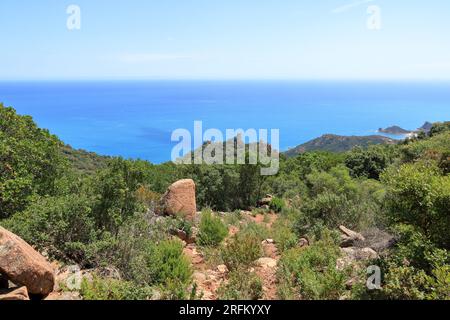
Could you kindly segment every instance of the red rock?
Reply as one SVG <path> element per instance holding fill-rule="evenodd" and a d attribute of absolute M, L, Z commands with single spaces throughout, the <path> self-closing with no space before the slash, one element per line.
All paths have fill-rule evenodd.
<path fill-rule="evenodd" d="M 22 288 L 18 288 L 6 290 L 0 290 L 0 301 L 4 301 L 21 300 L 29 300 L 28 292 L 26 287 L 20 287 Z"/>
<path fill-rule="evenodd" d="M 177 216 L 179 215 L 185 218 L 192 220 L 194 219 L 197 211 L 196 204 L 196 189 L 194 181 L 190 179 L 184 179 L 176 182 L 169 187 L 162 200 L 163 204 L 163 210 L 165 214 L 173 216 Z"/>
<path fill-rule="evenodd" d="M 53 291 L 55 281 L 54 276 L 54 271 L 52 267 L 41 254 L 36 251 L 21 238 L 5 229 L 0 226 L 0 272 L 8 277 L 10 281 L 18 285 L 26 286 L 30 294 L 46 296 Z"/>

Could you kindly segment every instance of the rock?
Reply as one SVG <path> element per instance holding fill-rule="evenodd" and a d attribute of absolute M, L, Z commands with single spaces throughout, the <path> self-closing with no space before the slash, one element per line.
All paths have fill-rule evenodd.
<path fill-rule="evenodd" d="M 354 245 L 358 242 L 363 242 L 366 240 L 365 239 L 361 234 L 356 232 L 349 229 L 344 226 L 340 226 L 339 228 L 342 233 L 341 238 L 341 245 L 340 245 L 342 248 L 355 246 Z"/>
<path fill-rule="evenodd" d="M 4 301 L 23 300 L 30 300 L 29 297 L 28 292 L 26 287 L 19 287 L 21 288 L 8 289 L 0 290 L 0 301 Z"/>
<path fill-rule="evenodd" d="M 305 238 L 301 238 L 298 243 L 298 245 L 300 248 L 304 247 L 308 247 L 309 245 L 309 240 Z"/>
<path fill-rule="evenodd" d="M 371 260 L 378 259 L 379 257 L 378 253 L 372 249 L 370 248 L 362 248 L 364 249 L 360 249 L 358 253 L 358 257 L 362 260 Z"/>
<path fill-rule="evenodd" d="M 376 259 L 378 258 L 378 254 L 373 249 L 369 248 L 358 248 L 351 247 L 347 248 L 343 248 L 341 249 L 346 255 L 349 259 L 353 261 L 364 260 L 371 260 Z"/>
<path fill-rule="evenodd" d="M 193 274 L 193 277 L 194 281 L 198 282 L 202 282 L 206 281 L 207 278 L 205 274 L 201 272 L 197 271 L 196 270 Z"/>
<path fill-rule="evenodd" d="M 194 220 L 197 212 L 196 205 L 196 189 L 194 181 L 190 179 L 183 180 L 179 180 L 170 186 L 165 194 L 162 199 L 162 203 L 163 213 L 172 216 L 176 216 L 180 215 L 190 220 Z"/>
<path fill-rule="evenodd" d="M 54 291 L 60 291 L 62 287 L 71 290 L 78 290 L 81 288 L 82 276 L 82 271 L 78 265 L 69 265 L 71 266 L 66 266 L 59 268 L 56 277 L 56 283 Z"/>
<path fill-rule="evenodd" d="M 18 236 L 1 227 L 0 228 L 0 273 L 4 274 L 15 284 L 27 287 L 29 293 L 36 295 L 46 296 L 53 291 L 55 282 L 54 271 L 51 265 L 45 259 L 45 258 L 36 251 L 28 244 Z"/>
<path fill-rule="evenodd" d="M 217 266 L 217 268 L 218 272 L 223 273 L 221 274 L 228 273 L 228 269 L 226 265 L 221 265 Z"/>
<path fill-rule="evenodd" d="M 263 240 L 262 243 L 263 245 L 268 244 L 273 244 L 276 242 L 272 239 L 265 239 L 267 240 Z"/>
<path fill-rule="evenodd" d="M 45 300 L 54 301 L 76 301 L 83 300 L 78 292 L 52 292 L 49 296 L 45 298 Z"/>
<path fill-rule="evenodd" d="M 173 230 L 171 233 L 178 238 L 183 242 L 187 244 L 192 244 L 196 242 L 196 239 L 192 236 L 193 235 L 189 236 L 186 231 L 178 229 L 177 230 Z"/>
<path fill-rule="evenodd" d="M 352 277 L 354 278 L 349 279 L 345 284 L 347 290 L 351 290 L 358 282 L 358 279 L 356 277 Z"/>
<path fill-rule="evenodd" d="M 95 269 L 94 270 L 95 273 L 102 278 L 118 280 L 122 280 L 122 277 L 120 272 L 117 268 L 110 266 L 107 267 L 102 267 Z"/>
<path fill-rule="evenodd" d="M 266 257 L 262 258 L 261 258 L 256 261 L 256 264 L 263 268 L 275 268 L 277 265 L 277 261 L 274 259 Z"/>
<path fill-rule="evenodd" d="M 272 203 L 273 197 L 272 195 L 265 195 L 267 196 L 262 199 L 258 201 L 258 206 L 263 207 L 261 206 L 266 206 L 270 205 L 271 201 Z"/>

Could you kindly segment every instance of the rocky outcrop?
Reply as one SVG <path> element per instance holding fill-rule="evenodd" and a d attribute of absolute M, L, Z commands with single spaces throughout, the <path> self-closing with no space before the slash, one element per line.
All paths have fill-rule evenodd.
<path fill-rule="evenodd" d="M 7 278 L 16 285 L 25 286 L 30 294 L 46 296 L 53 291 L 55 281 L 54 276 L 54 271 L 52 267 L 41 254 L 36 251 L 21 238 L 5 229 L 0 226 L 0 273 L 6 275 Z"/>
<path fill-rule="evenodd" d="M 10 290 L 6 289 L 0 290 L 0 301 L 24 300 L 30 300 L 29 297 L 28 292 L 26 287 L 19 287 L 21 288 L 8 289 Z"/>
<path fill-rule="evenodd" d="M 190 179 L 184 179 L 176 182 L 170 186 L 165 194 L 162 199 L 162 203 L 161 204 L 163 213 L 167 215 L 173 216 L 177 216 L 179 215 L 190 220 L 194 219 L 197 211 L 196 208 L 196 187 L 194 181 Z"/>
<path fill-rule="evenodd" d="M 341 245 L 340 245 L 342 248 L 355 246 L 358 242 L 364 242 L 365 240 L 364 236 L 363 236 L 359 233 L 356 232 L 349 229 L 344 226 L 340 226 L 339 228 L 342 233 L 341 238 Z"/>
<path fill-rule="evenodd" d="M 262 199 L 258 201 L 258 205 L 259 207 L 268 206 L 270 205 L 273 199 L 273 196 L 269 194 L 267 195 Z"/>

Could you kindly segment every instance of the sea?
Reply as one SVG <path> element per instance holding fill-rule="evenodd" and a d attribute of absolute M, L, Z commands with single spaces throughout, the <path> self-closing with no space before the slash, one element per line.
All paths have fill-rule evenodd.
<path fill-rule="evenodd" d="M 155 164 L 170 160 L 173 147 L 179 142 L 170 140 L 175 129 L 185 129 L 193 133 L 195 121 L 202 121 L 203 130 L 218 129 L 225 135 L 226 129 L 265 129 L 269 130 L 280 129 L 280 149 L 284 151 L 324 134 L 353 135 L 374 135 L 379 128 L 397 125 L 410 130 L 418 128 L 426 121 L 432 122 L 450 120 L 450 82 L 399 82 L 297 81 L 197 81 L 165 80 L 161 81 L 28 81 L 0 82 L 0 102 L 16 109 L 19 114 L 32 116 L 39 126 L 48 129 L 66 143 L 74 147 L 106 155 L 148 160 Z"/>

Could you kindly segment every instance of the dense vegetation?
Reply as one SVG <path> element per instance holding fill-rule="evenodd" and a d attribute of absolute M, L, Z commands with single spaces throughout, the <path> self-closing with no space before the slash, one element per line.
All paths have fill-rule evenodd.
<path fill-rule="evenodd" d="M 364 136 L 342 136 L 330 134 L 327 134 L 307 142 L 289 150 L 285 154 L 286 156 L 291 157 L 307 152 L 319 151 L 342 152 L 350 151 L 353 147 L 361 147 L 366 148 L 371 145 L 386 144 L 395 144 L 394 140 L 387 137 L 378 135 Z"/>
<path fill-rule="evenodd" d="M 169 185 L 180 178 L 192 178 L 197 183 L 197 207 L 229 212 L 226 222 L 204 209 L 199 226 L 199 245 L 218 248 L 219 258 L 230 270 L 230 281 L 219 290 L 222 298 L 236 299 L 241 298 L 253 299 L 261 296 L 260 280 L 244 271 L 261 255 L 261 241 L 270 236 L 275 240 L 282 255 L 278 272 L 279 297 L 289 299 L 338 299 L 342 297 L 384 299 L 449 299 L 450 292 L 450 123 L 435 123 L 428 134 L 394 145 L 379 145 L 355 148 L 345 153 L 315 151 L 288 158 L 282 157 L 279 175 L 271 177 L 260 176 L 258 166 L 246 165 L 196 165 L 180 166 L 170 163 L 155 165 L 148 162 L 102 157 L 86 152 L 76 152 L 45 130 L 38 128 L 30 117 L 17 115 L 13 109 L 0 105 L 0 223 L 55 259 L 88 268 L 112 265 L 120 270 L 123 280 L 96 279 L 82 285 L 82 296 L 91 299 L 144 299 L 157 297 L 169 299 L 196 298 L 195 288 L 192 284 L 192 270 L 180 243 L 172 240 L 170 229 L 179 228 L 190 232 L 190 223 L 177 219 L 159 219 L 154 213 L 156 202 Z M 342 224 L 361 232 L 376 229 L 395 234 L 397 244 L 372 263 L 381 266 L 383 271 L 383 290 L 368 291 L 363 285 L 355 285 L 349 294 L 346 282 L 350 276 L 347 270 L 337 271 L 335 266 L 340 253 L 335 229 Z M 251 224 L 229 239 L 226 246 L 220 245 L 226 236 L 226 224 L 236 223 L 239 217 L 233 210 L 254 208 L 259 198 L 269 193 L 275 196 L 270 206 L 280 216 L 270 233 Z M 298 248 L 297 243 L 304 236 L 312 244 L 306 249 Z"/>

